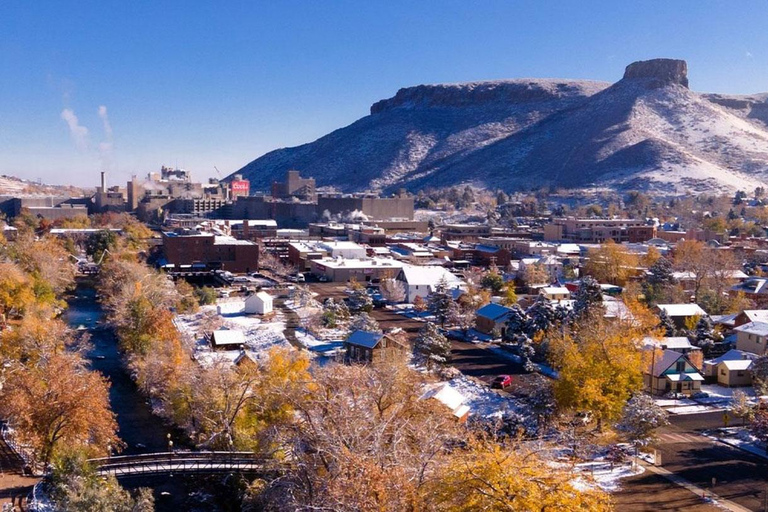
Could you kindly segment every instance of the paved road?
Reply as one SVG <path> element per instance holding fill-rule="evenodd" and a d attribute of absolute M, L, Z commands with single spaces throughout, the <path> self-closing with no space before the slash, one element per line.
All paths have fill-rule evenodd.
<path fill-rule="evenodd" d="M 768 461 L 750 453 L 723 444 L 704 436 L 700 432 L 704 430 L 723 426 L 721 412 L 675 416 L 670 417 L 670 425 L 660 430 L 655 447 L 662 453 L 662 467 L 706 490 L 711 488 L 712 478 L 716 478 L 715 493 L 742 506 L 754 511 L 763 510 L 763 501 L 768 488 Z"/>

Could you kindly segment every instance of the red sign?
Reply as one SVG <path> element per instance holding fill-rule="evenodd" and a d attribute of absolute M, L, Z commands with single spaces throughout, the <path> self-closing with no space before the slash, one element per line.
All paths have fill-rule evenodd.
<path fill-rule="evenodd" d="M 249 195 L 250 184 L 248 180 L 237 180 L 230 183 L 232 197 L 245 196 Z"/>

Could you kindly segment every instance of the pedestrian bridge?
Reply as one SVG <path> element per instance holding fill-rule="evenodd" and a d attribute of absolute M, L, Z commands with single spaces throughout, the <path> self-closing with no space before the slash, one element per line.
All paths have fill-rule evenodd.
<path fill-rule="evenodd" d="M 278 466 L 272 461 L 256 456 L 251 452 L 165 452 L 135 455 L 113 456 L 89 460 L 99 474 L 103 476 L 111 475 L 120 478 L 154 475 L 193 474 L 210 474 L 233 473 L 256 474 L 275 470 Z"/>

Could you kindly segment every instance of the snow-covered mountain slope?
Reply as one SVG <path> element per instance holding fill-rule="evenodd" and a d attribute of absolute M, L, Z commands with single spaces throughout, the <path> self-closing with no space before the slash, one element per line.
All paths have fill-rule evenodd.
<path fill-rule="evenodd" d="M 402 89 L 392 98 L 373 104 L 371 114 L 310 144 L 272 151 L 239 170 L 258 188 L 264 188 L 290 168 L 316 178 L 319 185 L 334 185 L 344 190 L 408 188 L 414 191 L 424 187 L 471 183 L 514 190 L 539 188 L 543 186 L 574 188 L 612 187 L 674 193 L 751 189 L 768 180 L 768 95 L 734 96 L 696 93 L 688 89 L 687 68 L 685 61 L 661 59 L 630 64 L 621 80 L 613 85 L 600 82 L 561 80 L 520 80 L 420 86 Z"/>

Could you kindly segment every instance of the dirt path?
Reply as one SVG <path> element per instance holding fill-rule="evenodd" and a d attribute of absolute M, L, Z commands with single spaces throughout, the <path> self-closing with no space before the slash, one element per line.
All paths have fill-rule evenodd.
<path fill-rule="evenodd" d="M 40 479 L 22 475 L 23 462 L 0 437 L 0 505 L 11 503 L 24 506 L 26 502 L 26 498 L 31 492 L 32 488 Z"/>

